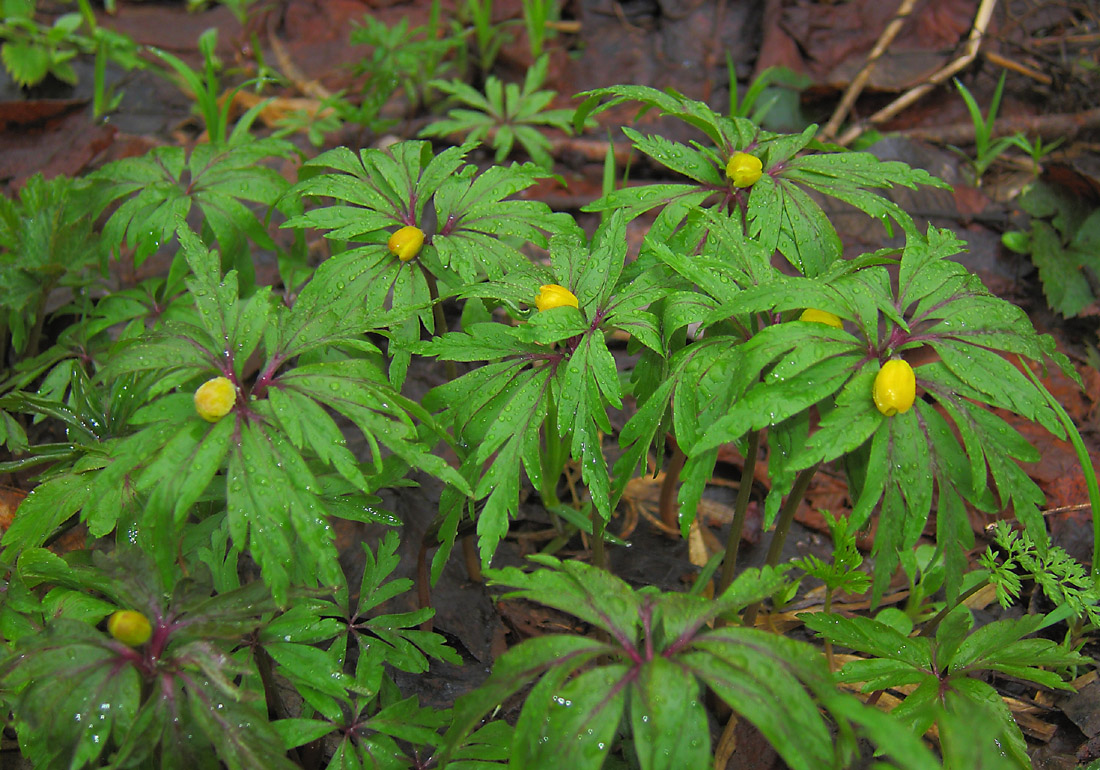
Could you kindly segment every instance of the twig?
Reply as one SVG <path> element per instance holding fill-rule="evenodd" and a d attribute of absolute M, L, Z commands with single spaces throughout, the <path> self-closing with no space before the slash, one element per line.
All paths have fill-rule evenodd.
<path fill-rule="evenodd" d="M 927 93 L 967 67 L 976 57 L 996 4 L 996 0 L 982 0 L 977 12 L 965 49 L 962 55 L 930 76 L 928 81 L 911 89 L 865 120 L 850 127 L 836 142 L 841 145 L 848 145 L 857 138 L 871 125 L 876 125 L 892 118 L 917 101 Z"/>
<path fill-rule="evenodd" d="M 993 128 L 993 137 L 1012 135 L 1019 133 L 1029 136 L 1038 136 L 1046 140 L 1061 137 L 1071 138 L 1082 130 L 1100 127 L 1100 107 L 1077 113 L 1062 113 L 998 118 Z M 934 127 L 912 129 L 896 133 L 908 138 L 945 144 L 964 145 L 973 141 L 975 134 L 973 122 L 967 122 Z"/>
<path fill-rule="evenodd" d="M 1039 46 L 1052 46 L 1068 44 L 1081 44 L 1096 43 L 1100 42 L 1100 33 L 1091 33 L 1089 34 L 1068 35 L 1060 37 L 1032 38 L 1029 42 L 1030 45 Z"/>
<path fill-rule="evenodd" d="M 890 23 L 885 28 L 869 55 L 865 64 L 849 85 L 830 119 L 821 131 L 819 137 L 824 140 L 834 137 L 869 79 L 878 61 L 898 34 L 915 5 L 916 0 L 903 0 Z"/>
<path fill-rule="evenodd" d="M 991 64 L 1012 71 L 1030 78 L 1046 86 L 1053 84 L 1053 78 L 1016 61 L 1005 57 L 991 51 L 986 51 L 982 54 Z"/>

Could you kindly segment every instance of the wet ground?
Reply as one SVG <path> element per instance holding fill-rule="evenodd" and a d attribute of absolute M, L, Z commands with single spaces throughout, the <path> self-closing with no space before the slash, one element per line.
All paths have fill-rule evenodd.
<path fill-rule="evenodd" d="M 802 0 L 574 0 L 566 4 L 547 44 L 551 63 L 547 87 L 558 91 L 556 106 L 575 106 L 569 95 L 608 84 L 639 83 L 676 90 L 716 106 L 729 103 L 729 65 L 743 84 L 769 66 L 785 66 L 802 77 L 784 93 L 771 118 L 773 130 L 800 130 L 808 121 L 825 124 L 897 9 L 895 2 Z M 975 133 L 962 100 L 948 81 L 876 127 L 890 135 L 869 148 L 880 157 L 922 167 L 952 183 L 952 190 L 902 191 L 896 198 L 915 218 L 957 231 L 970 247 L 960 258 L 990 289 L 1025 308 L 1041 332 L 1051 333 L 1074 362 L 1086 386 L 1084 391 L 1057 375 L 1046 381 L 1079 427 L 1096 464 L 1100 464 L 1100 375 L 1096 368 L 1100 304 L 1093 302 L 1070 320 L 1049 310 L 1031 261 L 1002 247 L 1001 235 L 1021 222 L 1015 196 L 1034 176 L 1026 159 L 1013 152 L 992 167 L 979 188 L 952 145 L 968 148 Z M 1001 117 L 1007 127 L 1063 144 L 1045 160 L 1043 178 L 1100 207 L 1100 11 L 1086 3 L 1017 1 L 994 4 L 980 52 L 957 73 L 985 107 L 1001 74 L 1007 73 Z M 199 65 L 194 43 L 205 28 L 217 27 L 227 83 L 255 73 L 258 56 L 292 77 L 267 95 L 306 100 L 343 90 L 353 94 L 362 80 L 351 69 L 366 53 L 348 43 L 348 32 L 366 13 L 392 25 L 407 17 L 413 26 L 427 22 L 427 1 L 288 0 L 258 5 L 243 25 L 224 5 L 189 14 L 180 2 L 120 2 L 116 16 L 103 15 L 100 23 Z M 118 111 L 97 122 L 91 114 L 91 63 L 77 62 L 78 86 L 50 83 L 25 92 L 0 78 L 0 186 L 10 195 L 33 173 L 75 175 L 163 143 L 194 142 L 199 132 L 188 95 L 151 72 L 108 71 L 124 94 Z M 494 658 L 516 640 L 570 624 L 572 619 L 516 602 L 496 604 L 466 570 L 457 552 L 432 596 L 438 611 L 435 626 L 459 651 L 468 665 L 436 667 L 428 677 L 402 682 L 427 703 L 444 707 L 486 675 Z M 869 76 L 849 118 L 862 121 L 960 58 L 984 6 L 974 0 L 918 1 Z M 644 480 L 633 486 L 612 530 L 630 529 L 630 547 L 611 549 L 613 570 L 632 583 L 680 589 L 697 571 L 698 558 L 684 541 L 667 537 L 652 523 L 657 484 Z M 1027 423 L 1015 425 L 1043 454 L 1028 470 L 1047 495 L 1048 520 L 1055 541 L 1087 563 L 1093 535 L 1083 477 L 1072 448 Z M 598 197 L 609 135 L 618 159 L 630 153 L 615 124 L 633 119 L 633 109 L 602 113 L 601 125 L 576 138 L 552 133 L 556 170 L 567 183 L 541 186 L 540 193 L 553 208 L 579 213 L 580 207 Z M 1100 735 L 1100 684 L 1083 681 L 1080 695 L 1028 706 L 1036 767 L 1074 767 L 1076 754 Z M 821 473 L 812 485 L 787 546 L 790 555 L 829 551 L 821 509 L 843 512 L 850 506 L 841 474 Z M 434 513 L 439 490 L 426 478 L 422 486 L 387 494 L 387 506 L 405 522 L 404 565 L 412 577 L 421 537 Z M 724 540 L 741 459 L 732 449 L 721 456 L 704 519 L 707 544 Z M 326 145 L 366 146 L 415 134 L 432 116 L 397 99 L 385 111 L 398 122 L 383 137 L 351 125 L 326 138 Z M 520 0 L 494 3 L 494 18 L 515 30 L 516 40 L 503 48 L 493 71 L 506 80 L 520 78 L 533 61 L 522 35 Z M 526 505 L 498 560 L 510 564 L 540 546 L 548 523 L 539 505 Z M 886 237 L 876 224 L 838 209 L 831 212 L 846 244 L 856 252 L 880 247 Z M 758 501 L 766 490 L 766 476 L 760 476 L 743 563 L 761 564 L 768 540 L 760 537 Z M 351 524 L 340 531 L 350 570 L 355 570 L 360 541 L 377 533 Z M 439 382 L 443 374 L 424 364 L 411 372 L 408 389 L 415 397 Z M 783 767 L 773 754 L 755 753 L 748 735 L 737 767 Z M 686 140 L 683 130 L 645 115 L 642 129 Z M 652 177 L 660 172 L 634 157 L 633 174 Z M 562 553 L 583 555 L 584 544 L 575 540 Z M 641 240 L 645 219 L 633 224 L 631 237 Z M 309 154 L 318 151 L 299 135 L 295 141 Z M 811 592 L 794 609 L 819 600 Z M 979 538 L 986 522 L 974 518 Z"/>

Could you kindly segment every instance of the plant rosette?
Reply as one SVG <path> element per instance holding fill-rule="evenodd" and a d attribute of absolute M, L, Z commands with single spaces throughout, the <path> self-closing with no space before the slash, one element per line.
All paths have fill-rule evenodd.
<path fill-rule="evenodd" d="M 194 397 L 195 408 L 200 417 L 208 422 L 216 422 L 229 413 L 232 409 L 236 400 L 236 389 L 232 382 L 226 377 L 218 377 L 209 380 L 201 385 L 196 391 Z"/>
<path fill-rule="evenodd" d="M 824 324 L 839 329 L 843 328 L 843 322 L 839 317 L 832 313 L 813 308 L 808 308 L 802 312 L 799 318 L 800 321 Z"/>
<path fill-rule="evenodd" d="M 874 381 L 872 396 L 877 409 L 884 415 L 888 417 L 907 412 L 913 405 L 915 398 L 916 381 L 913 369 L 906 361 L 899 359 L 891 359 L 882 366 Z"/>
<path fill-rule="evenodd" d="M 389 251 L 395 255 L 403 262 L 411 261 L 418 255 L 423 245 L 425 238 L 424 232 L 417 227 L 410 225 L 401 228 L 392 234 L 388 240 L 387 244 Z"/>
<path fill-rule="evenodd" d="M 556 284 L 541 285 L 535 300 L 535 304 L 539 312 L 544 312 L 558 307 L 569 306 L 580 309 L 577 297 L 568 289 Z"/>
<path fill-rule="evenodd" d="M 143 613 L 133 610 L 120 610 L 113 613 L 108 620 L 107 627 L 108 631 L 112 637 L 130 647 L 137 647 L 143 645 L 152 637 L 152 627 L 150 621 Z"/>
<path fill-rule="evenodd" d="M 758 181 L 762 175 L 762 161 L 754 155 L 742 152 L 737 152 L 729 160 L 726 167 L 726 175 L 735 187 L 744 188 L 750 187 Z"/>

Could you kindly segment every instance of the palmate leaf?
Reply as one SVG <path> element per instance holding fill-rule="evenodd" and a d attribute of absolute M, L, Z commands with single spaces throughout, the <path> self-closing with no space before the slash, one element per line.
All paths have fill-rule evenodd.
<path fill-rule="evenodd" d="M 435 474 L 462 492 L 472 491 L 463 477 L 427 448 L 443 435 L 426 410 L 397 393 L 371 359 L 341 356 L 341 349 L 377 351 L 363 336 L 370 327 L 367 311 L 324 301 L 334 289 L 330 273 L 303 289 L 294 309 L 273 301 L 267 289 L 241 301 L 233 270 L 222 277 L 218 257 L 178 222 L 182 250 L 193 275 L 186 281 L 196 308 L 192 323 L 176 323 L 127 342 L 110 364 L 118 369 L 166 373 L 167 386 L 186 385 L 189 391 L 153 397 L 132 419 L 138 431 L 108 445 L 94 468 L 82 469 L 94 494 L 83 500 L 83 516 L 97 536 L 109 533 L 122 517 L 135 517 L 140 538 L 162 557 L 159 566 L 166 575 L 172 570 L 179 535 L 195 502 L 227 496 L 227 525 L 235 548 L 249 551 L 280 604 L 286 601 L 290 584 L 338 586 L 342 580 L 326 515 L 376 521 L 384 518 L 369 508 L 375 487 L 396 481 L 411 465 Z M 190 391 L 197 383 L 195 374 L 227 376 L 236 387 L 236 401 L 230 413 L 211 425 L 196 415 Z M 370 453 L 365 467 L 349 450 L 332 414 L 340 414 L 358 429 Z M 255 352 L 263 363 L 251 389 L 242 384 L 245 365 Z M 28 545 L 44 536 L 46 529 L 41 523 L 34 532 L 16 533 Z M 370 320 L 386 323 L 385 315 Z"/>
<path fill-rule="evenodd" d="M 425 400 L 429 405 L 442 404 L 448 405 L 440 421 L 455 426 L 456 437 L 461 445 L 474 447 L 463 463 L 461 471 L 471 482 L 474 500 L 485 500 L 479 511 L 477 524 L 482 560 L 488 563 L 500 540 L 507 534 L 509 517 L 518 510 L 521 469 L 526 469 L 529 477 L 539 478 L 540 430 L 547 414 L 552 368 L 545 365 L 529 369 L 529 361 L 518 357 L 484 366 L 433 390 Z M 445 350 L 451 337 L 458 333 L 445 335 L 437 341 L 441 350 Z M 475 325 L 468 336 L 476 337 L 479 327 L 492 325 Z M 491 457 L 493 462 L 485 469 L 484 462 Z M 530 355 L 544 355 L 546 351 L 538 350 Z"/>
<path fill-rule="evenodd" d="M 122 662 L 118 653 L 91 624 L 66 618 L 52 620 L 40 634 L 24 638 L 17 648 L 20 654 L 9 660 L 2 670 L 6 698 L 13 698 L 21 742 L 28 759 L 45 766 L 94 765 L 107 747 L 123 740 L 133 721 L 141 700 L 141 681 L 135 668 Z M 69 675 L 59 678 L 56 671 L 64 671 Z"/>
<path fill-rule="evenodd" d="M 396 552 L 399 544 L 397 534 L 390 532 L 378 546 L 375 557 L 364 544 L 366 565 L 351 628 L 356 633 L 361 654 L 380 665 L 391 665 L 403 671 L 421 673 L 428 670 L 428 657 L 455 663 L 461 662 L 456 652 L 445 645 L 444 639 L 439 635 L 421 631 L 417 627 L 435 612 L 429 608 L 407 613 L 369 614 L 392 597 L 408 591 L 414 586 L 410 579 L 404 578 L 388 580 L 400 561 Z"/>
<path fill-rule="evenodd" d="M 418 349 L 425 354 L 453 360 L 482 360 L 490 363 L 434 390 L 427 400 L 431 407 L 448 410 L 442 420 L 455 427 L 458 442 L 474 448 L 462 465 L 475 488 L 475 499 L 486 499 L 478 519 L 482 558 L 488 561 L 518 504 L 520 466 L 537 488 L 557 482 L 557 478 L 542 479 L 544 472 L 557 475 L 561 468 L 544 468 L 540 432 L 549 446 L 563 442 L 571 458 L 579 463 L 598 514 L 609 520 L 612 508 L 612 491 L 599 436 L 612 430 L 606 412 L 608 406 L 619 408 L 622 402 L 621 383 L 604 335 L 615 327 L 635 330 L 643 343 L 662 348 L 656 317 L 646 309 L 663 294 L 660 283 L 651 276 L 639 277 L 637 271 L 623 272 L 626 255 L 625 218 L 613 214 L 586 244 L 578 229 L 556 235 L 551 242 L 551 269 L 531 265 L 510 272 L 499 281 L 476 285 L 460 292 L 465 297 L 485 297 L 517 306 L 534 304 L 541 285 L 554 284 L 567 288 L 578 298 L 579 309 L 568 306 L 531 314 L 526 324 L 514 328 L 492 323 L 472 324 L 466 333 L 446 335 Z M 482 467 L 496 453 L 491 466 Z"/>
<path fill-rule="evenodd" d="M 813 142 L 816 125 L 797 135 L 776 135 L 762 130 L 746 119 L 718 116 L 706 105 L 672 92 L 662 92 L 643 86 L 615 86 L 588 92 L 574 120 L 577 126 L 595 112 L 633 100 L 696 127 L 706 135 L 713 147 L 689 146 L 625 129 L 634 146 L 660 164 L 695 181 L 691 185 L 646 185 L 614 191 L 585 208 L 596 212 L 622 208 L 632 217 L 658 206 L 666 207 L 653 227 L 664 238 L 680 225 L 692 206 L 704 206 L 744 220 L 747 235 L 758 242 L 769 255 L 777 249 L 799 272 L 811 277 L 819 275 L 841 255 L 841 242 L 830 220 L 810 193 L 832 196 L 881 221 L 889 228 L 891 219 L 909 235 L 917 235 L 912 218 L 896 204 L 872 190 L 923 185 L 945 186 L 926 172 L 898 162 L 882 162 L 869 153 L 837 152 Z M 725 164 L 735 152 L 749 152 L 763 160 L 763 176 L 748 190 L 733 187 L 725 177 Z"/>
<path fill-rule="evenodd" d="M 937 628 L 935 640 L 924 637 L 911 638 L 883 622 L 865 617 L 844 617 L 830 613 L 800 615 L 807 626 L 829 641 L 873 656 L 848 662 L 837 676 L 843 682 L 861 682 L 863 692 L 913 685 L 918 685 L 891 714 L 921 734 L 934 723 L 959 728 L 965 723 L 981 730 L 990 746 L 1005 747 L 1020 766 L 1027 766 L 1026 744 L 1003 699 L 991 685 L 975 677 L 983 671 L 998 670 L 1045 686 L 1063 689 L 1067 686 L 1058 675 L 1039 666 L 1069 667 L 1082 659 L 1077 652 L 1068 652 L 1051 639 L 1025 638 L 1050 622 L 1041 614 L 997 621 L 973 630 L 973 618 L 968 609 L 961 605 L 947 615 Z"/>
<path fill-rule="evenodd" d="M 495 166 L 474 177 L 472 167 L 441 182 L 435 191 L 434 204 L 440 231 L 432 240 L 440 266 L 456 274 L 463 283 L 471 283 L 478 277 L 500 278 L 507 269 L 530 263 L 517 249 L 517 244 L 525 242 L 544 247 L 548 244 L 547 235 L 563 231 L 573 223 L 567 214 L 552 213 L 546 204 L 532 200 L 514 200 L 515 196 L 547 176 L 547 172 L 534 164 L 513 165 L 507 167 Z"/>
<path fill-rule="evenodd" d="M 465 135 L 466 142 L 490 137 L 496 152 L 496 162 L 500 163 L 507 157 L 517 139 L 536 164 L 544 169 L 551 169 L 553 161 L 549 153 L 550 143 L 535 126 L 546 125 L 570 134 L 572 111 L 564 109 L 545 110 L 556 95 L 555 91 L 538 90 L 545 79 L 549 58 L 543 55 L 528 70 L 522 89 L 515 83 L 504 84 L 499 78 L 491 75 L 486 79 L 484 96 L 465 83 L 457 81 L 433 80 L 429 85 L 474 109 L 455 108 L 449 111 L 447 119 L 433 121 L 420 131 L 419 136 L 445 137 L 456 133 Z"/>
<path fill-rule="evenodd" d="M 487 683 L 458 701 L 452 726 L 443 739 L 442 763 L 446 762 L 481 718 L 513 693 L 535 680 L 515 727 L 512 749 L 513 763 L 532 768 L 555 764 L 551 757 L 566 756 L 571 766 L 600 768 L 622 720 L 630 718 L 634 751 L 641 767 L 664 770 L 705 765 L 711 755 L 710 732 L 699 696 L 705 684 L 745 719 L 757 726 L 789 766 L 803 770 L 844 767 L 854 756 L 857 732 L 871 737 L 901 767 L 929 770 L 937 766 L 919 741 L 849 696 L 838 694 L 833 680 L 813 646 L 753 629 L 730 627 L 711 630 L 705 626 L 718 614 L 732 613 L 774 590 L 783 577 L 771 570 L 744 573 L 717 601 L 684 594 L 635 591 L 620 580 L 589 564 L 537 557 L 543 568 L 527 573 L 515 568 L 488 573 L 495 584 L 519 587 L 513 595 L 559 608 L 609 632 L 608 644 L 583 636 L 551 635 L 524 641 L 499 658 Z"/>
<path fill-rule="evenodd" d="M 456 663 L 460 660 L 438 635 L 422 632 L 414 627 L 433 614 L 431 609 L 392 614 L 378 613 L 379 607 L 411 589 L 411 579 L 390 579 L 399 561 L 397 533 L 388 533 L 375 552 L 364 543 L 365 568 L 357 599 L 350 598 L 347 585 L 337 589 L 335 602 L 315 602 L 307 608 L 299 604 L 266 626 L 262 636 L 279 666 L 278 672 L 290 678 L 319 718 L 288 719 L 273 723 L 288 749 L 332 734 L 333 743 L 339 742 L 332 762 L 350 762 L 352 767 L 406 767 L 406 754 L 393 739 L 410 742 L 415 746 L 435 746 L 444 715 L 430 708 L 420 709 L 415 697 L 399 700 L 386 672 L 389 667 L 420 674 L 428 669 L 428 656 Z M 359 649 L 354 675 L 345 673 L 352 638 Z M 335 640 L 323 651 L 316 644 Z"/>
<path fill-rule="evenodd" d="M 15 353 L 23 353 L 46 311 L 45 298 L 60 285 L 74 291 L 95 281 L 97 264 L 105 264 L 107 253 L 98 234 L 93 234 L 85 189 L 71 179 L 61 176 L 47 181 L 39 173 L 28 179 L 16 199 L 0 198 L 0 322 L 4 323 Z"/>
<path fill-rule="evenodd" d="M 681 526 L 686 532 L 717 458 L 717 448 L 723 443 L 739 441 L 748 431 L 771 426 L 776 453 L 769 465 L 775 483 L 766 507 L 769 519 L 777 513 L 782 494 L 793 483 L 796 466 L 783 457 L 782 438 L 793 425 L 778 428 L 790 419 L 804 416 L 807 409 L 839 391 L 861 365 L 866 353 L 857 340 L 846 332 L 822 325 L 795 321 L 769 326 L 745 342 L 735 337 L 714 336 L 688 346 L 672 359 L 669 393 L 674 433 L 689 458 L 681 475 L 683 484 L 678 495 Z M 652 431 L 661 406 L 647 403 L 630 422 L 647 420 Z M 627 456 L 639 457 L 640 443 Z M 629 423 L 623 435 L 635 436 Z"/>
<path fill-rule="evenodd" d="M 313 491 L 317 483 L 298 453 L 288 447 L 281 437 L 271 435 L 258 426 L 246 424 L 239 427 L 240 437 L 229 456 L 226 474 L 228 528 L 235 544 L 250 553 L 259 565 L 265 582 L 280 605 L 286 604 L 290 584 L 336 586 L 342 582 L 331 528 L 318 515 L 319 500 Z"/>
<path fill-rule="evenodd" d="M 984 405 L 1002 408 L 1037 422 L 1060 437 L 1064 430 L 1041 391 L 1003 357 L 1003 353 L 1016 353 L 1040 362 L 1052 360 L 1074 379 L 1078 378 L 1063 355 L 1054 352 L 1052 340 L 1037 334 L 1022 310 L 988 293 L 977 279 L 949 259 L 961 246 L 950 233 L 930 228 L 927 239 L 911 239 L 901 258 L 897 306 L 903 312 L 905 326 L 885 330 L 902 351 L 928 344 L 942 360 L 915 369 L 919 386 L 942 408 L 942 415 L 918 399 L 915 410 L 881 422 L 872 441 L 865 482 L 856 502 L 854 517 L 864 521 L 881 498 L 880 527 L 876 543 L 875 597 L 880 595 L 896 562 L 896 548 L 910 548 L 919 536 L 931 506 L 933 480 L 940 498 L 941 534 L 956 533 L 963 547 L 973 539 L 963 520 L 962 499 L 984 510 L 1011 505 L 1032 536 L 1045 541 L 1045 528 L 1037 512 L 1044 496 L 1017 463 L 1038 460 L 1038 455 L 1018 433 Z M 845 403 L 846 416 L 868 426 L 874 418 L 869 403 L 854 397 Z M 954 596 L 960 584 L 963 565 L 958 553 L 949 553 L 947 561 L 947 593 Z M 839 426 L 840 416 L 822 428 Z M 949 429 L 942 416 L 949 418 L 954 427 Z"/>
<path fill-rule="evenodd" d="M 628 666 L 611 664 L 585 671 L 566 681 L 570 671 L 565 665 L 547 673 L 530 691 L 517 724 L 510 767 L 534 770 L 562 762 L 571 767 L 596 769 L 601 768 L 610 749 L 626 703 L 624 683 L 629 670 Z"/>
<path fill-rule="evenodd" d="M 548 174 L 532 165 L 491 168 L 478 176 L 474 167 L 465 163 L 465 156 L 478 145 L 474 141 L 432 155 L 430 143 L 421 141 L 400 142 L 384 150 L 364 149 L 357 155 L 346 148 L 338 148 L 318 156 L 303 167 L 302 179 L 289 194 L 336 199 L 337 203 L 310 210 L 286 222 L 286 227 L 310 227 L 327 231 L 326 238 L 380 244 L 383 248 L 392 228 L 411 224 L 426 232 L 427 240 L 416 261 L 444 283 L 471 282 L 480 276 L 499 276 L 509 267 L 526 262 L 512 237 L 545 245 L 545 233 L 562 227 L 563 215 L 554 215 L 544 203 L 509 199 Z M 385 260 L 381 260 L 371 270 L 383 270 Z M 437 223 L 434 232 L 428 221 Z M 432 213 L 425 211 L 431 201 Z"/>
<path fill-rule="evenodd" d="M 673 357 L 669 382 L 653 392 L 671 403 L 673 429 L 689 457 L 682 473 L 682 515 L 690 516 L 712 468 L 718 446 L 767 427 L 770 436 L 772 488 L 764 510 L 772 517 L 798 471 L 843 457 L 848 466 L 855 502 L 854 526 L 862 526 L 878 507 L 874 594 L 878 599 L 897 562 L 897 551 L 914 546 L 938 497 L 939 542 L 958 543 L 945 552 L 948 595 L 956 596 L 965 566 L 962 551 L 972 540 L 963 503 L 988 511 L 1012 504 L 1018 518 L 1042 541 L 1046 535 L 1037 511 L 1043 495 L 1018 464 L 1039 459 L 1033 448 L 989 407 L 1008 410 L 1063 436 L 1063 428 L 1045 393 L 1002 356 L 1009 352 L 1037 362 L 1053 361 L 1076 380 L 1076 374 L 1048 338 L 1037 334 L 1022 310 L 986 292 L 979 280 L 950 259 L 962 245 L 949 233 L 931 227 L 926 238 L 911 237 L 901 256 L 896 299 L 881 253 L 834 264 L 815 279 L 771 274 L 736 248 L 737 237 L 718 227 L 711 232 L 733 245 L 728 263 L 706 253 L 697 260 L 668 249 L 654 249 L 658 257 L 721 304 L 702 316 L 707 335 Z M 907 356 L 918 347 L 935 352 L 939 360 L 916 367 L 916 382 L 936 408 L 918 397 L 913 410 L 886 419 L 872 400 L 873 383 L 883 360 Z M 623 432 L 630 440 L 651 440 L 665 419 L 663 405 L 646 403 Z M 796 321 L 776 322 L 803 307 L 826 309 L 849 321 L 845 329 Z M 636 466 L 644 455 L 636 442 L 622 460 Z M 806 417 L 812 407 L 820 418 L 812 432 Z"/>
<path fill-rule="evenodd" d="M 124 245 L 134 250 L 135 265 L 139 265 L 172 237 L 178 222 L 186 217 L 193 203 L 198 206 L 225 253 L 237 257 L 237 267 L 252 281 L 251 261 L 243 251 L 246 238 L 264 248 L 273 248 L 274 244 L 254 214 L 242 201 L 273 207 L 289 185 L 277 172 L 262 165 L 263 160 L 289 157 L 295 149 L 288 142 L 271 137 L 227 148 L 199 145 L 188 154 L 180 147 L 160 147 L 141 157 L 125 159 L 108 164 L 89 177 L 94 186 L 97 211 L 101 212 L 114 202 L 126 198 L 111 215 L 104 227 L 103 234 L 106 244 L 116 251 Z"/>
<path fill-rule="evenodd" d="M 619 642 L 632 644 L 640 621 L 641 604 L 633 589 L 620 578 L 581 562 L 569 561 L 562 562 L 552 556 L 530 556 L 533 561 L 551 569 L 528 572 L 512 567 L 493 571 L 493 581 L 516 589 L 506 595 L 510 598 L 518 597 L 562 610 L 606 631 Z"/>

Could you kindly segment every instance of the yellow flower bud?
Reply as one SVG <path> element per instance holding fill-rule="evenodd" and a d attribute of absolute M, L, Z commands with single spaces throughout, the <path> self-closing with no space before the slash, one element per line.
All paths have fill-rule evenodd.
<path fill-rule="evenodd" d="M 230 412 L 236 400 L 236 389 L 230 380 L 224 377 L 218 377 L 207 381 L 198 388 L 194 395 L 195 408 L 200 417 L 209 422 L 216 422 Z"/>
<path fill-rule="evenodd" d="M 535 301 L 536 306 L 540 312 L 563 306 L 579 307 L 578 299 L 571 291 L 564 287 L 556 284 L 541 285 Z"/>
<path fill-rule="evenodd" d="M 762 174 L 762 161 L 754 155 L 742 152 L 737 152 L 729 160 L 726 169 L 726 175 L 732 182 L 735 187 L 745 188 L 751 186 L 759 180 Z"/>
<path fill-rule="evenodd" d="M 107 625 L 109 633 L 117 640 L 131 647 L 136 647 L 144 644 L 151 638 L 152 630 L 150 622 L 146 616 L 140 612 L 132 610 L 121 610 L 113 613 L 110 617 Z"/>
<path fill-rule="evenodd" d="M 800 321 L 819 323 L 831 326 L 838 329 L 843 328 L 843 323 L 839 317 L 832 313 L 812 308 L 808 308 L 802 312 L 799 318 Z"/>
<path fill-rule="evenodd" d="M 914 403 L 916 384 L 913 368 L 906 361 L 899 359 L 891 359 L 884 364 L 875 378 L 873 389 L 873 399 L 876 406 L 881 413 L 888 417 L 908 411 Z"/>
<path fill-rule="evenodd" d="M 416 227 L 410 225 L 401 228 L 392 234 L 387 243 L 389 250 L 403 262 L 407 262 L 413 259 L 419 254 L 425 239 L 423 231 Z"/>

